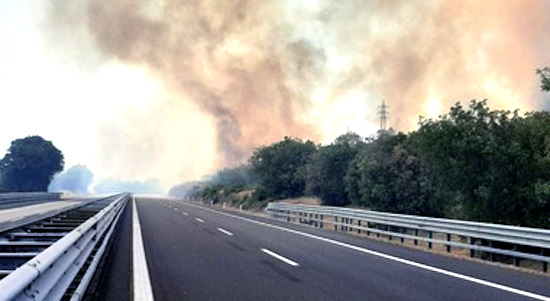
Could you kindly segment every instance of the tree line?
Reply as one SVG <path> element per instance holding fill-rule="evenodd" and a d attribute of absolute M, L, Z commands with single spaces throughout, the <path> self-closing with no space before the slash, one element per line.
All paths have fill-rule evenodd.
<path fill-rule="evenodd" d="M 472 100 L 466 108 L 457 102 L 447 114 L 435 119 L 422 120 L 417 130 L 409 133 L 382 131 L 376 137 L 366 139 L 354 133 L 345 133 L 326 146 L 292 137 L 256 149 L 246 165 L 221 170 L 215 175 L 204 181 L 184 184 L 172 189 L 171 194 L 186 193 L 193 196 L 216 199 L 247 190 L 251 192 L 245 200 L 248 204 L 304 196 L 317 196 L 324 205 L 365 207 L 372 210 L 537 227 L 550 228 L 550 112 L 532 112 L 522 116 L 517 111 L 490 110 L 486 101 Z"/>

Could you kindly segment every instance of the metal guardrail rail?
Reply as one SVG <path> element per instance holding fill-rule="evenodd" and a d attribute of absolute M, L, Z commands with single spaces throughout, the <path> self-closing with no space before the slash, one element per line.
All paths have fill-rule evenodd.
<path fill-rule="evenodd" d="M 15 203 L 23 201 L 55 201 L 60 199 L 63 193 L 58 193 L 36 192 L 32 192 L 28 193 L 28 192 L 23 193 L 15 192 L 8 193 L 0 193 L 0 205 Z"/>
<path fill-rule="evenodd" d="M 71 300 L 81 300 L 86 289 L 104 252 L 124 207 L 130 198 L 129 193 L 118 196 L 111 202 L 97 213 L 28 261 L 0 281 L 0 300 L 59 300 L 67 297 L 66 293 L 70 287 L 71 293 Z"/>
<path fill-rule="evenodd" d="M 59 197 L 63 194 L 61 193 L 39 192 L 2 192 L 4 193 L 0 193 L 0 201 L 8 199 L 19 199 L 23 198 L 24 199 L 28 198 L 41 199 L 59 199 Z"/>
<path fill-rule="evenodd" d="M 266 210 L 272 217 L 296 223 L 307 224 L 315 227 L 324 228 L 328 225 L 339 231 L 356 231 L 367 235 L 386 236 L 390 239 L 399 238 L 402 243 L 407 239 L 411 240 L 417 246 L 419 241 L 425 242 L 430 250 L 434 244 L 445 246 L 446 252 L 451 252 L 451 247 L 470 250 L 470 257 L 480 257 L 493 260 L 495 253 L 510 259 L 514 265 L 519 265 L 520 259 L 527 259 L 540 262 L 542 271 L 548 272 L 548 264 L 550 260 L 550 230 L 485 223 L 388 213 L 366 210 L 324 206 L 269 203 Z"/>

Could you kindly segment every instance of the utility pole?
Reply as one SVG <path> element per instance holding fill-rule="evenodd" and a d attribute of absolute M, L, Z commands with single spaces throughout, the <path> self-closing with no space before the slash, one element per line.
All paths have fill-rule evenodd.
<path fill-rule="evenodd" d="M 378 107 L 378 114 L 380 118 L 380 130 L 384 130 L 385 131 L 387 129 L 388 107 L 385 103 L 385 100 L 382 100 L 382 105 Z"/>

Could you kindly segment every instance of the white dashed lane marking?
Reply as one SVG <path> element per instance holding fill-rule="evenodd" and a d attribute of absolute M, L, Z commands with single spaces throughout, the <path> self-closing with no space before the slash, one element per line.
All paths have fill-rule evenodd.
<path fill-rule="evenodd" d="M 261 251 L 286 263 L 292 266 L 298 267 L 299 265 L 299 264 L 285 257 L 278 254 L 267 249 L 262 248 Z"/>
<path fill-rule="evenodd" d="M 229 236 L 233 236 L 233 233 L 230 232 L 222 228 L 218 228 L 218 232 L 219 231 Z"/>

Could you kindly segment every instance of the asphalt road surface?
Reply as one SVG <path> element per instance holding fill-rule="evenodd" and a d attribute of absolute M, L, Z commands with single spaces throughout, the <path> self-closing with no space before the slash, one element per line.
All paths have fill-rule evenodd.
<path fill-rule="evenodd" d="M 133 238 L 134 270 L 137 260 L 144 260 L 148 273 L 137 271 L 129 272 L 115 259 L 110 265 L 120 267 L 108 269 L 106 279 L 115 279 L 123 284 L 109 286 L 120 288 L 101 293 L 102 299 L 140 299 L 143 283 L 150 283 L 155 300 L 443 300 L 550 300 L 550 277 L 521 272 L 496 266 L 439 255 L 348 235 L 285 223 L 267 218 L 250 216 L 171 200 L 153 199 L 138 199 L 136 202 L 145 256 L 136 255 L 137 238 Z M 130 218 L 126 216 L 123 220 L 125 242 L 113 250 L 112 258 L 122 258 L 128 263 L 128 256 L 120 256 L 129 251 Z M 126 210 L 126 215 L 132 215 L 132 210 Z M 133 290 L 128 288 L 134 282 Z"/>

